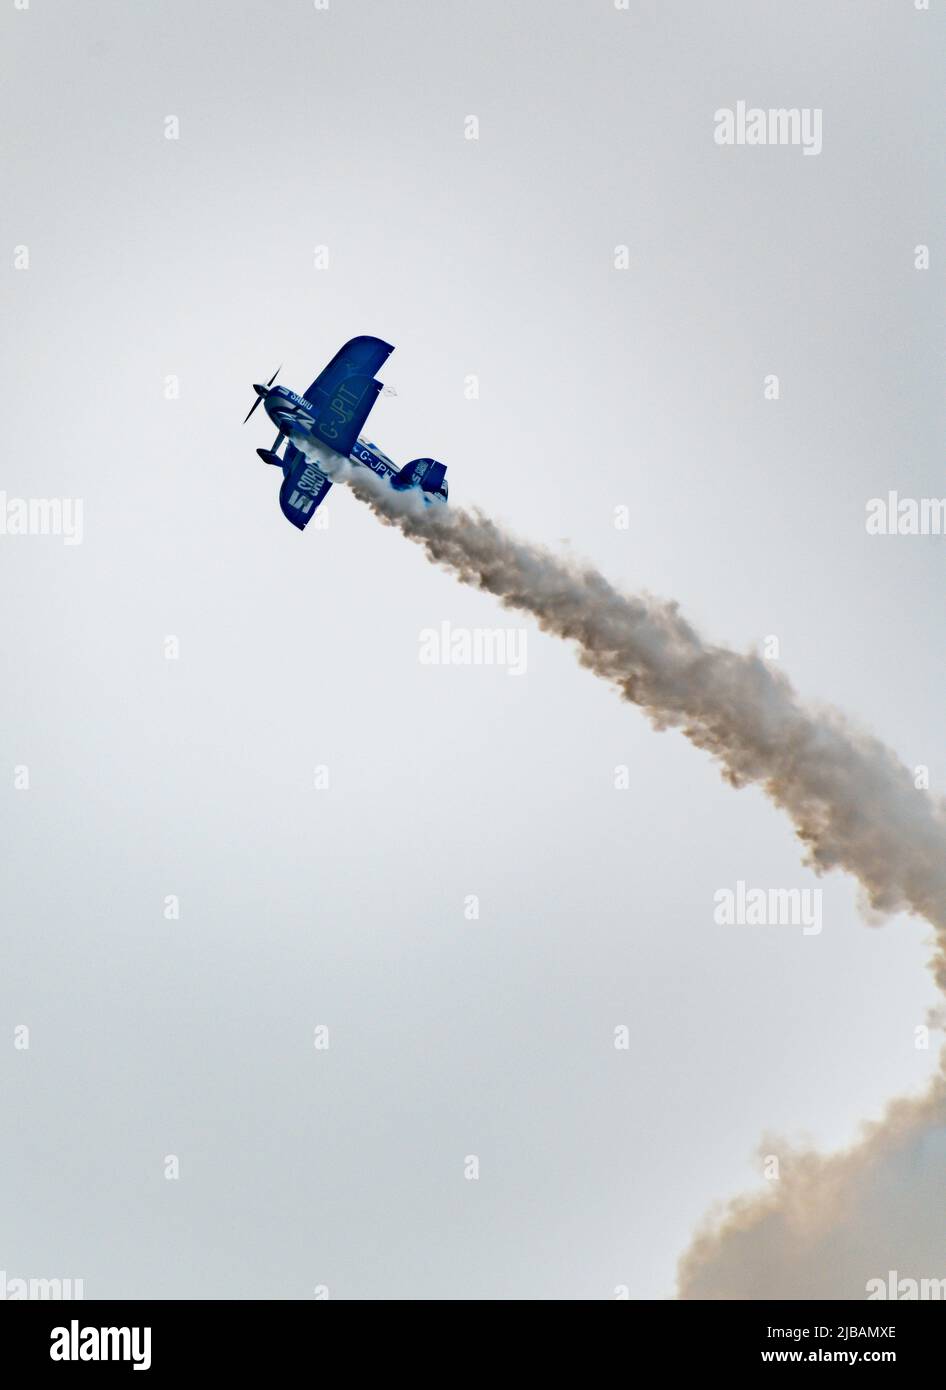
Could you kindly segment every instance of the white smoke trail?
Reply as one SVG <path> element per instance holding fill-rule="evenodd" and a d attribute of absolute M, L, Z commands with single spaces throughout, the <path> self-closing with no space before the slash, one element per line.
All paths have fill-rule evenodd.
<path fill-rule="evenodd" d="M 865 1127 L 863 1137 L 849 1149 L 827 1155 L 796 1149 L 769 1135 L 760 1151 L 779 1155 L 780 1180 L 767 1183 L 761 1193 L 737 1198 L 716 1218 L 700 1228 L 678 1264 L 678 1296 L 685 1299 L 783 1299 L 918 1297 L 917 1292 L 887 1293 L 904 1281 L 942 1280 L 946 1292 L 946 1072 L 942 1067 L 923 1097 L 893 1100 L 881 1121 Z M 926 1297 L 946 1297 L 938 1291 Z"/>
<path fill-rule="evenodd" d="M 756 783 L 789 816 L 814 870 L 844 869 L 859 881 L 869 909 L 882 913 L 904 910 L 924 918 L 935 928 L 934 977 L 946 992 L 946 803 L 916 788 L 911 774 L 890 749 L 832 708 L 803 704 L 786 678 L 756 657 L 706 643 L 682 617 L 675 603 L 618 592 L 597 572 L 512 537 L 482 515 L 425 503 L 416 491 L 398 493 L 366 470 L 354 469 L 347 481 L 384 523 L 394 525 L 461 581 L 492 593 L 507 607 L 532 614 L 542 629 L 574 642 L 580 662 L 613 685 L 660 729 L 675 727 L 716 759 L 733 787 Z M 897 1287 L 897 1270 L 914 1279 L 935 1275 L 946 1238 L 946 1053 L 924 1096 L 894 1102 L 856 1145 L 834 1156 L 782 1148 L 782 1180 L 760 1194 L 739 1198 L 699 1231 L 679 1264 L 680 1298 L 865 1298 L 877 1287 Z"/>
<path fill-rule="evenodd" d="M 803 705 L 788 680 L 758 657 L 707 644 L 681 615 L 676 603 L 620 593 L 592 567 L 578 565 L 511 536 L 481 514 L 438 505 L 426 506 L 416 490 L 399 493 L 367 470 L 352 470 L 351 488 L 385 523 L 394 525 L 463 582 L 493 593 L 504 606 L 532 614 L 542 629 L 575 642 L 580 663 L 618 688 L 623 698 L 640 707 L 656 728 L 679 727 L 689 740 L 715 757 L 733 787 L 756 783 L 791 819 L 814 870 L 845 869 L 861 883 L 870 910 L 882 914 L 902 910 L 921 916 L 936 928 L 938 942 L 933 971 L 946 992 L 946 804 L 915 787 L 912 774 L 886 746 L 830 708 Z"/>

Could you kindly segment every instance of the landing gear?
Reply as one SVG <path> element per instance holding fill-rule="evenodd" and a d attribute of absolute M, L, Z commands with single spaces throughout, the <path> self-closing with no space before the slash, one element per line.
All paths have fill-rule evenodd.
<path fill-rule="evenodd" d="M 278 457 L 278 451 L 285 437 L 281 431 L 277 436 L 271 450 L 257 449 L 256 451 L 259 457 L 266 463 L 270 465 L 282 467 L 284 462 Z"/>

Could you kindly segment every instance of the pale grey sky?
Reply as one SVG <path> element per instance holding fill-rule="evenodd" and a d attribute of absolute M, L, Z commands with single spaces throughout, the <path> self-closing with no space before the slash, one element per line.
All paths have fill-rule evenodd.
<path fill-rule="evenodd" d="M 0 17 L 8 73 L 2 96 L 5 440 L 0 489 L 11 497 L 82 498 L 84 541 L 0 536 L 6 676 L 0 688 L 0 1110 L 0 1268 L 17 1275 L 84 1277 L 87 1297 L 353 1297 L 554 1297 L 667 1296 L 693 1228 L 714 1201 L 762 1183 L 754 1148 L 766 1129 L 841 1144 L 892 1095 L 917 1090 L 934 1065 L 913 1039 L 933 1000 L 920 924 L 865 928 L 850 881 L 806 872 L 789 826 L 757 791 L 734 792 L 678 734 L 657 735 L 553 639 L 529 628 L 527 674 L 419 663 L 422 629 L 523 624 L 441 573 L 339 487 L 327 501 L 328 530 L 296 533 L 278 513 L 277 480 L 252 451 L 273 439 L 260 411 L 244 430 L 252 382 L 272 374 L 301 391 L 345 338 L 371 332 L 397 345 L 368 432 L 397 462 L 428 454 L 447 462 L 452 501 L 482 508 L 528 538 L 587 557 L 619 585 L 675 597 L 708 637 L 743 649 L 777 635 L 783 665 L 804 694 L 837 703 L 944 787 L 941 537 L 868 537 L 864 503 L 875 494 L 943 495 L 940 266 L 943 13 L 900 3 L 548 3 L 227 3 L 35 0 Z M 713 893 L 738 882 L 823 889 L 823 933 L 716 926 Z M 823 151 L 716 146 L 713 112 L 739 102 L 823 110 Z M 932 246 L 931 270 L 913 268 L 918 243 Z"/>

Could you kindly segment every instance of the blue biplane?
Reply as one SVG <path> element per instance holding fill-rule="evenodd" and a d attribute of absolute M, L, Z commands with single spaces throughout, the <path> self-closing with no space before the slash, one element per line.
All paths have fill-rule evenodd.
<path fill-rule="evenodd" d="M 248 421 L 261 402 L 279 432 L 271 449 L 257 449 L 258 455 L 268 464 L 281 467 L 284 476 L 279 496 L 282 513 L 302 531 L 332 486 L 333 476 L 343 469 L 345 459 L 368 468 L 398 490 L 419 488 L 426 502 L 447 501 L 446 466 L 431 458 L 416 458 L 399 469 L 376 445 L 358 436 L 383 385 L 374 377 L 394 348 L 378 338 L 363 336 L 347 341 L 301 397 L 285 386 L 273 386 L 279 369 L 266 384 L 253 384 L 257 397 L 244 422 Z M 281 458 L 278 451 L 285 441 L 287 446 Z"/>

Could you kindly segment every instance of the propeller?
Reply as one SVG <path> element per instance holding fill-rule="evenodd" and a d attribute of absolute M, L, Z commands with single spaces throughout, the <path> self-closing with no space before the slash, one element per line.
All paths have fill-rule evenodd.
<path fill-rule="evenodd" d="M 269 381 L 265 385 L 258 383 L 254 383 L 253 388 L 256 393 L 257 397 L 250 409 L 243 423 L 247 423 L 250 418 L 265 396 L 269 389 L 273 384 L 281 369 L 281 365 L 273 374 Z"/>

